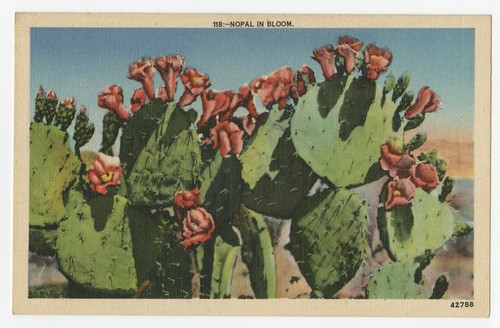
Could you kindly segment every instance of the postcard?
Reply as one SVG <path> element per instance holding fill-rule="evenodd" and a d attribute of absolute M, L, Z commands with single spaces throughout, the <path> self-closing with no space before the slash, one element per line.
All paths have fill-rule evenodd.
<path fill-rule="evenodd" d="M 16 18 L 14 248 L 13 310 L 17 314 L 249 315 L 482 317 L 490 315 L 490 176 L 491 16 L 301 15 L 130 14 L 17 13 Z"/>

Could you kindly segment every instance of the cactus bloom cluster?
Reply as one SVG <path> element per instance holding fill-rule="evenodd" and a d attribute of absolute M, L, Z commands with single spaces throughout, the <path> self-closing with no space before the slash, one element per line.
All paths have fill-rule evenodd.
<path fill-rule="evenodd" d="M 386 171 L 393 180 L 388 183 L 388 194 L 385 207 L 388 211 L 397 206 L 409 205 L 414 197 L 416 187 L 420 187 L 427 192 L 430 192 L 436 188 L 440 182 L 437 168 L 433 165 L 429 163 L 422 163 L 416 164 L 415 158 L 404 151 L 401 143 L 393 140 L 391 140 L 381 146 L 381 156 L 379 162 L 382 169 Z"/>

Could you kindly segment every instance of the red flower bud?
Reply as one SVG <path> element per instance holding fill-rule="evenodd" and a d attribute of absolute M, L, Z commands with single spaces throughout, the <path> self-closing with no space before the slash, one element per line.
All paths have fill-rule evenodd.
<path fill-rule="evenodd" d="M 437 170 L 435 166 L 430 164 L 425 163 L 421 163 L 413 167 L 411 171 L 411 179 L 416 186 L 421 188 L 427 192 L 429 192 L 433 190 L 437 187 L 439 183 L 439 179 Z"/>
<path fill-rule="evenodd" d="M 406 119 L 410 119 L 422 113 L 427 113 L 435 111 L 440 108 L 440 100 L 437 94 L 433 90 L 426 86 L 421 88 L 419 92 L 415 103 L 409 107 L 406 111 L 404 115 Z"/>
<path fill-rule="evenodd" d="M 174 202 L 178 207 L 183 209 L 185 208 L 194 207 L 200 204 L 200 200 L 199 195 L 200 195 L 200 191 L 198 188 L 194 188 L 194 189 L 187 191 L 178 192 L 174 197 Z"/>
<path fill-rule="evenodd" d="M 152 64 L 150 60 L 144 59 L 145 60 L 138 61 L 129 66 L 129 77 L 127 78 L 140 82 L 143 86 L 144 90 L 149 99 L 152 100 L 154 99 L 154 90 L 153 83 L 154 69 Z"/>
<path fill-rule="evenodd" d="M 181 245 L 185 248 L 187 248 L 191 246 L 201 244 L 207 241 L 211 236 L 215 230 L 215 224 L 212 215 L 205 210 L 204 208 L 198 207 L 187 212 L 187 214 L 183 221 L 183 235 L 185 238 Z"/>
<path fill-rule="evenodd" d="M 57 100 L 58 98 L 54 90 L 50 90 L 47 95 L 47 98 L 54 100 Z"/>
<path fill-rule="evenodd" d="M 40 84 L 39 90 L 37 94 L 37 97 L 44 98 L 46 96 L 45 91 L 41 85 Z"/>
<path fill-rule="evenodd" d="M 63 105 L 69 108 L 75 108 L 76 106 L 75 101 L 73 97 L 69 97 L 71 98 L 67 98 L 62 102 L 62 106 Z"/>
<path fill-rule="evenodd" d="M 106 155 L 102 153 L 98 153 L 96 160 L 93 164 L 92 169 L 88 172 L 88 177 L 91 183 L 90 187 L 92 191 L 93 191 L 102 195 L 107 195 L 107 186 L 114 186 L 119 185 L 119 181 L 122 176 L 122 170 L 120 166 L 120 162 L 118 157 L 113 157 Z"/>
<path fill-rule="evenodd" d="M 318 62 L 320 65 L 324 76 L 327 80 L 331 80 L 337 71 L 335 64 L 335 60 L 336 56 L 334 47 L 332 45 L 329 45 L 319 48 L 313 50 L 313 55 L 311 58 Z"/>
<path fill-rule="evenodd" d="M 364 50 L 364 59 L 366 66 L 365 75 L 368 79 L 375 80 L 384 72 L 387 70 L 392 61 L 392 53 L 387 49 L 382 49 L 378 47 L 374 44 L 369 44 Z"/>

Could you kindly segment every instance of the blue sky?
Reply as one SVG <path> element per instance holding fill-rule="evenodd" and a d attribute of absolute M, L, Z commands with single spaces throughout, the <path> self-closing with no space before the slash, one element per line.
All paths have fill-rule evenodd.
<path fill-rule="evenodd" d="M 140 84 L 127 78 L 129 64 L 143 57 L 152 57 L 169 54 L 182 54 L 185 58 L 185 66 L 191 66 L 210 75 L 214 90 L 235 89 L 258 76 L 267 74 L 284 65 L 288 65 L 296 69 L 305 64 L 314 69 L 318 80 L 322 80 L 321 71 L 318 64 L 310 58 L 313 49 L 328 44 L 336 44 L 338 37 L 346 34 L 358 38 L 366 45 L 373 42 L 392 51 L 394 58 L 389 71 L 398 76 L 408 70 L 411 74 L 410 89 L 417 93 L 421 86 L 427 85 L 433 88 L 440 96 L 444 108 L 426 119 L 427 127 L 444 128 L 449 132 L 471 134 L 473 130 L 474 92 L 474 29 L 194 29 L 76 28 L 31 28 L 31 69 L 30 90 L 32 115 L 34 111 L 34 98 L 40 84 L 47 90 L 54 89 L 61 100 L 71 96 L 75 97 L 78 107 L 85 105 L 89 110 L 91 120 L 96 126 L 96 133 L 86 148 L 98 150 L 101 139 L 100 133 L 102 118 L 106 111 L 97 106 L 97 93 L 108 84 L 119 83 L 123 89 L 127 108 L 132 93 Z M 156 74 L 155 87 L 160 86 L 161 78 Z M 179 80 L 179 94 L 184 89 Z M 201 107 L 198 100 L 194 107 Z"/>

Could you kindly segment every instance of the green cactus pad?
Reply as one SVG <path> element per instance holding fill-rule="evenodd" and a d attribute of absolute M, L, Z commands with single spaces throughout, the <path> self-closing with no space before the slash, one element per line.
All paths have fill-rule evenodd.
<path fill-rule="evenodd" d="M 29 221 L 31 226 L 36 226 L 40 227 L 56 224 L 65 214 L 63 198 L 65 193 L 77 176 L 81 163 L 70 148 L 68 134 L 53 126 L 48 126 L 41 123 L 31 123 L 30 128 L 30 216 Z"/>
<path fill-rule="evenodd" d="M 199 175 L 201 160 L 200 148 L 196 131 L 178 128 L 189 124 L 188 113 L 178 108 L 169 108 L 165 113 L 160 123 L 139 155 L 133 167 L 127 180 L 129 188 L 129 199 L 133 205 L 154 206 L 168 206 L 173 205 L 173 196 L 177 191 L 191 189 Z"/>
<path fill-rule="evenodd" d="M 193 115 L 194 110 L 187 111 L 177 108 L 175 103 L 167 103 L 163 101 L 156 100 L 141 107 L 141 109 L 134 113 L 125 126 L 123 127 L 120 146 L 120 160 L 124 168 L 124 173 L 127 178 L 141 152 L 147 144 L 154 132 L 158 133 L 157 127 L 163 122 L 163 130 L 167 130 L 164 140 L 169 144 L 173 141 L 173 137 L 190 126 L 194 120 Z"/>
<path fill-rule="evenodd" d="M 234 246 L 239 245 L 239 239 L 232 227 L 232 220 L 235 214 L 239 210 L 242 199 L 242 186 L 243 182 L 241 176 L 241 164 L 239 159 L 235 155 L 222 159 L 220 167 L 205 195 L 204 205 L 207 211 L 213 216 L 215 223 L 217 233 L 228 243 Z"/>
<path fill-rule="evenodd" d="M 102 140 L 101 145 L 99 152 L 103 153 L 110 156 L 113 156 L 113 152 L 112 148 L 118 136 L 120 128 L 123 126 L 123 122 L 112 112 L 108 112 L 103 118 Z"/>
<path fill-rule="evenodd" d="M 355 78 L 349 77 L 341 94 L 336 101 L 325 102 L 326 95 L 336 95 L 338 87 L 342 85 L 342 81 L 332 81 L 310 88 L 307 94 L 300 99 L 291 122 L 291 134 L 293 143 L 299 155 L 312 169 L 318 175 L 326 178 L 337 187 L 351 187 L 374 181 L 384 175 L 377 164 L 380 157 L 380 148 L 390 137 L 397 136 L 402 139 L 402 131 L 392 132 L 392 120 L 396 106 L 389 98 L 381 107 L 382 91 L 377 88 L 375 81 L 370 81 L 362 77 Z M 324 117 L 323 113 L 325 105 L 330 109 L 328 116 Z"/>
<path fill-rule="evenodd" d="M 421 263 L 412 259 L 401 262 L 395 262 L 389 263 L 383 266 L 376 272 L 372 276 L 367 286 L 366 293 L 367 298 L 372 299 L 429 299 L 433 293 L 432 288 L 422 280 L 415 282 L 415 273 L 421 270 Z"/>
<path fill-rule="evenodd" d="M 368 209 L 360 197 L 350 191 L 343 189 L 328 190 L 309 198 L 297 209 L 298 215 L 304 214 L 293 220 L 290 235 L 290 242 L 287 247 L 292 253 L 302 273 L 314 292 L 328 297 L 332 296 L 354 277 L 364 258 L 366 244 L 365 237 L 368 214 Z"/>
<path fill-rule="evenodd" d="M 305 198 L 318 177 L 298 155 L 291 140 L 289 124 L 290 119 L 281 120 L 283 113 L 275 108 L 271 112 L 265 124 L 259 128 L 255 136 L 241 156 L 241 161 L 243 166 L 242 175 L 245 182 L 243 193 L 243 203 L 249 208 L 263 214 L 279 218 L 289 218 L 292 213 L 294 206 Z"/>
<path fill-rule="evenodd" d="M 192 260 L 190 257 L 190 252 L 182 247 L 181 242 L 177 235 L 180 229 L 178 221 L 174 218 L 168 218 L 162 222 L 160 230 L 163 237 L 163 243 L 158 256 L 151 270 L 149 279 L 151 283 L 143 297 L 148 298 L 191 298 L 193 293 L 192 286 L 193 273 Z"/>
<path fill-rule="evenodd" d="M 218 236 L 215 241 L 215 249 L 213 263 L 213 267 L 210 298 L 230 298 L 231 285 L 233 277 L 233 273 L 237 258 L 240 252 L 240 246 L 232 246 L 224 242 L 223 239 Z"/>
<path fill-rule="evenodd" d="M 243 261 L 247 266 L 250 272 L 250 279 L 252 288 L 256 298 L 276 298 L 276 277 L 274 253 L 272 241 L 269 229 L 262 215 L 250 210 L 242 205 L 240 210 L 235 216 L 234 223 L 240 232 L 242 240 L 241 253 Z"/>
<path fill-rule="evenodd" d="M 103 229 L 98 232 L 95 228 L 90 205 L 86 204 L 84 196 L 80 193 L 72 190 L 69 196 L 69 202 L 67 208 L 68 217 L 59 224 L 56 243 L 60 269 L 69 279 L 85 289 L 92 290 L 109 295 L 132 295 L 136 288 L 137 281 L 134 260 L 132 252 L 132 243 L 128 219 L 125 215 L 127 199 L 119 195 L 115 196 L 112 210 Z"/>
<path fill-rule="evenodd" d="M 455 218 L 448 205 L 439 201 L 437 196 L 433 193 L 428 193 L 418 187 L 411 205 L 396 207 L 389 211 L 385 211 L 383 206 L 379 208 L 378 219 L 379 229 L 381 233 L 381 238 L 385 247 L 393 259 L 403 260 L 413 258 L 418 256 L 424 254 L 426 250 L 434 251 L 442 247 L 449 238 L 453 235 L 455 226 Z M 386 188 L 382 192 L 381 199 L 385 204 Z"/>

